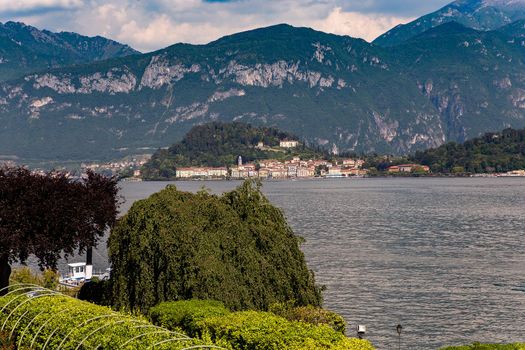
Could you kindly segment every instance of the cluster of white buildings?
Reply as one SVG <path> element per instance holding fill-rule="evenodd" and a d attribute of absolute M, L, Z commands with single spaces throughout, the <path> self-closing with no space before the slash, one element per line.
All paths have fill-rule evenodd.
<path fill-rule="evenodd" d="M 363 169 L 363 164 L 364 166 L 365 161 L 360 159 L 355 160 L 353 159 L 343 159 L 343 160 L 334 165 L 326 167 L 328 170 L 326 174 L 322 173 L 321 172 L 321 176 L 334 177 L 342 177 L 361 176 L 365 175 L 369 172 Z"/>
<path fill-rule="evenodd" d="M 225 178 L 229 177 L 229 173 L 228 168 L 224 167 L 187 167 L 183 168 L 176 168 L 176 177 L 181 179 L 198 178 Z"/>
<path fill-rule="evenodd" d="M 293 159 L 285 161 L 275 160 L 263 160 L 256 163 L 251 163 L 243 164 L 241 158 L 238 165 L 229 168 L 223 167 L 200 167 L 176 168 L 176 178 L 181 179 L 204 178 L 217 178 L 246 179 L 250 178 L 271 179 L 310 178 L 317 176 L 332 177 L 340 177 L 361 176 L 367 173 L 362 168 L 364 160 L 345 159 L 340 161 L 335 164 L 325 160 L 302 160 L 298 157 L 294 157 Z"/>
<path fill-rule="evenodd" d="M 124 172 L 128 172 L 132 173 L 133 177 L 137 177 L 137 178 L 141 176 L 141 168 L 151 157 L 151 155 L 141 155 L 143 156 L 138 156 L 128 159 L 123 160 L 104 163 L 81 163 L 81 171 L 91 170 L 95 172 L 102 172 L 107 171 L 113 174 L 120 174 Z"/>
<path fill-rule="evenodd" d="M 288 161 L 268 160 L 264 160 L 257 163 L 240 164 L 237 166 L 231 168 L 231 178 L 239 179 L 254 178 L 259 178 L 266 179 L 271 178 L 275 179 L 296 178 L 301 178 L 314 177 L 316 174 L 316 167 L 327 162 L 326 161 L 316 160 L 303 161 L 298 157 L 296 157 Z"/>
<path fill-rule="evenodd" d="M 426 173 L 430 172 L 430 167 L 426 166 L 427 165 L 413 164 L 401 164 L 403 165 L 390 166 L 388 169 L 388 173 L 411 173 L 415 171 L 418 171 Z"/>
<path fill-rule="evenodd" d="M 498 176 L 503 177 L 525 177 L 525 170 L 513 170 L 515 171 L 510 171 L 506 173 L 500 174 L 498 174 Z"/>

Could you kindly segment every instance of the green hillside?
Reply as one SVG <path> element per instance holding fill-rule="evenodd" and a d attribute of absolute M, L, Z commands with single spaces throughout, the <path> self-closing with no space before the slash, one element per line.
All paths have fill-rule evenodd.
<path fill-rule="evenodd" d="M 161 149 L 157 151 L 143 169 L 143 178 L 148 179 L 166 179 L 173 178 L 177 167 L 201 166 L 220 167 L 236 165 L 239 155 L 245 163 L 266 159 L 290 159 L 295 156 L 306 158 L 320 158 L 328 156 L 327 152 L 320 149 L 312 149 L 302 144 L 297 148 L 288 150 L 279 148 L 279 141 L 284 140 L 300 140 L 294 135 L 274 128 L 262 127 L 254 127 L 248 124 L 236 122 L 228 123 L 213 122 L 193 127 L 184 137 L 183 140 L 166 149 Z M 258 147 L 259 143 L 263 143 L 264 147 Z"/>
<path fill-rule="evenodd" d="M 394 54 L 400 65 L 407 66 L 407 73 L 412 75 L 420 86 L 422 92 L 434 105 L 440 114 L 447 141 L 461 142 L 492 130 L 499 130 L 511 126 L 517 128 L 525 127 L 525 122 L 520 92 L 523 87 L 521 76 L 525 66 L 525 49 L 519 42 L 510 40 L 508 36 L 498 31 L 486 32 L 473 30 L 455 22 L 450 22 L 430 30 L 397 47 Z"/>
<path fill-rule="evenodd" d="M 512 129 L 507 129 L 498 133 L 487 133 L 481 137 L 469 140 L 462 144 L 451 142 L 437 148 L 416 153 L 411 159 L 422 164 L 430 166 L 433 172 L 448 173 L 461 173 L 465 172 L 474 173 L 506 172 L 508 171 L 525 169 L 525 129 L 518 130 Z"/>
<path fill-rule="evenodd" d="M 0 82 L 21 77 L 25 74 L 54 67 L 61 67 L 76 64 L 89 63 L 95 61 L 130 55 L 140 53 L 128 46 L 99 36 L 95 37 L 90 37 L 68 32 L 55 33 L 45 30 L 40 30 L 34 27 L 17 22 L 8 22 L 0 25 Z"/>

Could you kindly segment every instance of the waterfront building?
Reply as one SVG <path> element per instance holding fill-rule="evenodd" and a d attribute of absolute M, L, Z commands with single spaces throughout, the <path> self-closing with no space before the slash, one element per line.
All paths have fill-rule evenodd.
<path fill-rule="evenodd" d="M 331 167 L 330 167 L 328 172 L 328 176 L 333 177 L 338 177 L 343 176 L 341 168 L 337 166 L 333 166 Z"/>
<path fill-rule="evenodd" d="M 408 173 L 412 172 L 416 170 L 421 170 L 425 172 L 429 172 L 431 170 L 428 166 L 416 164 L 403 164 L 401 165 L 395 166 L 391 166 L 388 168 L 388 172 L 391 173 Z"/>
<path fill-rule="evenodd" d="M 356 161 L 353 159 L 343 159 L 342 161 L 342 165 L 346 167 L 355 167 L 356 165 Z"/>
<path fill-rule="evenodd" d="M 238 167 L 233 167 L 235 168 L 231 168 L 231 177 L 235 179 L 237 179 L 241 178 L 241 172 Z"/>
<path fill-rule="evenodd" d="M 297 177 L 302 178 L 314 177 L 315 175 L 315 168 L 309 167 L 301 167 L 297 169 Z"/>
<path fill-rule="evenodd" d="M 286 178 L 288 173 L 286 169 L 282 168 L 271 168 L 269 169 L 271 178 L 279 179 L 283 179 Z"/>
<path fill-rule="evenodd" d="M 388 168 L 388 172 L 391 173 L 399 173 L 400 171 L 400 170 L 399 166 L 391 166 Z"/>
<path fill-rule="evenodd" d="M 176 171 L 176 177 L 179 178 L 190 178 L 194 176 L 193 174 L 194 174 L 193 168 L 177 168 Z"/>
<path fill-rule="evenodd" d="M 297 176 L 297 171 L 298 167 L 294 165 L 288 165 L 287 167 L 287 171 L 288 177 L 292 178 Z"/>
<path fill-rule="evenodd" d="M 207 169 L 207 173 L 208 177 L 212 177 L 216 178 L 227 177 L 228 173 L 228 169 L 225 167 L 219 167 L 217 168 L 209 168 Z"/>
<path fill-rule="evenodd" d="M 265 179 L 269 177 L 270 175 L 270 170 L 267 168 L 260 168 L 258 174 L 259 178 Z"/>
<path fill-rule="evenodd" d="M 222 178 L 228 176 L 228 169 L 225 167 L 212 168 L 212 167 L 207 168 L 199 167 L 192 167 L 188 168 L 176 168 L 176 178 L 184 179 L 193 178 Z"/>

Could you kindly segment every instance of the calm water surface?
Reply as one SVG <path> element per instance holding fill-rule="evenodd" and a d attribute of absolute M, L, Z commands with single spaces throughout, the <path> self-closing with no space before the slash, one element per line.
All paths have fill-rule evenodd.
<path fill-rule="evenodd" d="M 525 236 L 524 223 L 525 201 L 525 179 L 375 179 L 266 182 L 263 189 L 271 201 L 283 210 L 295 232 L 307 240 L 302 247 L 309 266 L 315 273 L 317 282 L 326 286 L 324 306 L 343 315 L 349 324 L 349 336 L 358 323 L 367 325 L 367 336 L 379 350 L 397 349 L 397 334 L 395 328 L 398 323 L 403 325 L 401 349 L 436 349 L 441 346 L 468 343 L 476 341 L 497 342 L 525 341 Z M 132 203 L 164 188 L 168 183 L 145 182 L 141 183 L 121 183 L 122 194 L 126 200 L 120 210 L 126 212 Z M 180 190 L 197 191 L 204 185 L 217 194 L 233 189 L 240 182 L 176 182 Z M 95 269 L 107 268 L 106 250 L 103 243 L 95 255 Z"/>

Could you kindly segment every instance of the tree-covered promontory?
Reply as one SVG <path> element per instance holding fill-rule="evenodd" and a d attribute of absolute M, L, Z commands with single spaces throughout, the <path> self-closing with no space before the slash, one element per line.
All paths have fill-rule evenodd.
<path fill-rule="evenodd" d="M 158 303 L 169 300 L 212 299 L 221 301 L 228 307 L 235 310 L 250 309 L 267 310 L 273 303 L 294 300 L 297 305 L 312 305 L 317 306 L 321 304 L 321 289 L 315 285 L 313 273 L 307 269 L 303 253 L 299 250 L 299 240 L 287 223 L 283 213 L 266 199 L 256 182 L 247 181 L 242 186 L 221 196 L 213 195 L 205 191 L 194 194 L 180 191 L 173 185 L 147 199 L 136 202 L 125 216 L 120 219 L 109 238 L 109 255 L 112 266 L 113 297 L 116 308 L 145 311 Z"/>
<path fill-rule="evenodd" d="M 320 148 L 314 149 L 301 144 L 298 148 L 291 150 L 277 149 L 281 140 L 298 140 L 297 136 L 272 127 L 255 127 L 245 123 L 237 122 L 228 123 L 213 122 L 195 126 L 184 136 L 183 140 L 166 149 L 160 149 L 154 154 L 149 162 L 143 167 L 143 178 L 148 179 L 166 179 L 175 178 L 176 167 L 202 166 L 219 167 L 235 165 L 238 157 L 242 156 L 243 161 L 249 162 L 266 159 L 284 159 L 299 155 L 310 158 L 319 158 L 328 156 L 327 151 Z M 263 147 L 258 147 L 259 143 L 263 143 Z"/>
<path fill-rule="evenodd" d="M 516 130 L 509 128 L 497 133 L 487 133 L 480 137 L 469 140 L 462 144 L 451 142 L 434 149 L 418 152 L 410 159 L 421 164 L 430 166 L 433 173 L 480 173 L 505 172 L 514 170 L 525 169 L 525 129 Z"/>

